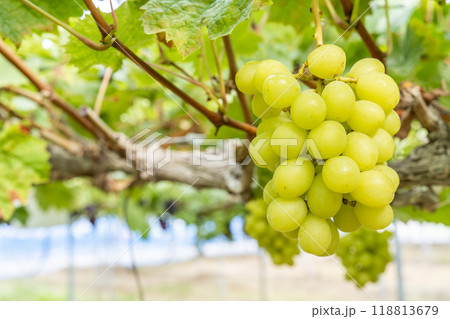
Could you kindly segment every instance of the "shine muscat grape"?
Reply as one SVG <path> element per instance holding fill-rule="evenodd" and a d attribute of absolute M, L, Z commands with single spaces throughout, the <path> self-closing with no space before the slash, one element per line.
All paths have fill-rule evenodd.
<path fill-rule="evenodd" d="M 300 74 L 294 75 L 280 62 L 273 60 L 246 63 L 236 74 L 236 86 L 244 93 L 253 95 L 252 108 L 254 115 L 261 121 L 257 129 L 257 135 L 248 147 L 250 155 L 256 165 L 271 170 L 274 178 L 264 186 L 263 198 L 249 202 L 248 208 L 252 214 L 247 218 L 246 228 L 248 233 L 257 239 L 260 245 L 268 250 L 276 263 L 291 262 L 294 251 L 292 241 L 286 238 L 295 238 L 300 248 L 308 253 L 320 256 L 330 256 L 339 249 L 339 231 L 369 234 L 367 229 L 380 230 L 385 228 L 393 221 L 393 211 L 390 205 L 399 184 L 398 174 L 385 163 L 394 155 L 393 137 L 400 129 L 400 120 L 394 109 L 399 101 L 399 89 L 394 80 L 386 74 L 383 64 L 376 59 L 366 58 L 355 63 L 345 77 L 341 77 L 345 70 L 346 61 L 345 52 L 335 45 L 323 45 L 312 51 L 307 60 L 307 68 L 319 84 L 318 89 L 302 91 L 298 81 Z M 362 284 L 375 278 L 373 270 L 358 280 Z M 362 256 L 363 267 L 368 262 Z M 377 271 L 385 266 L 380 264 Z"/>
<path fill-rule="evenodd" d="M 389 251 L 388 239 L 393 235 L 387 231 L 380 233 L 369 229 L 361 228 L 359 230 L 347 235 L 342 238 L 341 242 L 336 254 L 341 258 L 343 264 L 346 269 L 346 279 L 354 282 L 359 289 L 369 282 L 376 282 L 380 274 L 384 272 L 387 264 L 392 260 L 392 256 Z"/>

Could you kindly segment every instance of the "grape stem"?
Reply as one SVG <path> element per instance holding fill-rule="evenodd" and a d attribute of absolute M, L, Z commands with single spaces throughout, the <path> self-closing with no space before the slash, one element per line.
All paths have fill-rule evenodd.
<path fill-rule="evenodd" d="M 307 61 L 305 61 L 300 68 L 297 73 L 294 74 L 294 76 L 296 79 L 303 78 L 304 74 L 305 70 L 304 72 L 305 69 L 308 65 Z"/>
<path fill-rule="evenodd" d="M 88 47 L 97 51 L 103 51 L 109 48 L 112 44 L 97 43 L 86 37 L 82 35 L 65 23 L 61 21 L 55 17 L 31 2 L 27 0 L 18 0 L 28 7 L 33 10 L 37 12 L 67 31 L 84 43 Z"/>
<path fill-rule="evenodd" d="M 345 77 L 341 76 L 337 76 L 330 80 L 327 80 L 326 79 L 325 84 L 327 84 L 333 81 L 339 81 L 347 83 L 357 83 L 358 79 L 357 78 Z"/>
<path fill-rule="evenodd" d="M 322 31 L 321 18 L 322 12 L 320 11 L 319 4 L 319 0 L 312 0 L 312 2 L 311 11 L 314 17 L 315 29 L 314 35 L 314 39 L 316 40 L 317 47 L 322 46 L 323 44 L 323 35 Z"/>

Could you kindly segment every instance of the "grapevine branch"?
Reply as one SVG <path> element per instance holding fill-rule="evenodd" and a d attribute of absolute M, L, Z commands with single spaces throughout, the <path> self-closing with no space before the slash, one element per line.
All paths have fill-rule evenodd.
<path fill-rule="evenodd" d="M 109 82 L 110 82 L 113 72 L 112 68 L 108 67 L 109 68 L 106 68 L 101 82 L 94 106 L 94 110 L 97 115 L 101 114 L 100 113 L 103 102 Z"/>
<path fill-rule="evenodd" d="M 84 118 L 80 115 L 76 109 L 52 91 L 50 87 L 37 76 L 24 62 L 7 44 L 0 39 L 0 53 L 8 60 L 23 74 L 28 78 L 37 89 L 53 103 L 57 106 L 95 136 L 98 136 L 98 133 L 94 127 Z"/>
<path fill-rule="evenodd" d="M 200 103 L 184 92 L 155 70 L 121 42 L 119 39 L 116 39 L 112 46 L 132 61 L 153 78 L 181 98 L 182 100 L 196 109 L 206 117 L 217 127 L 225 125 L 251 133 L 256 134 L 256 127 L 250 124 L 241 122 L 227 117 L 227 116 L 219 113 L 210 111 Z"/>
<path fill-rule="evenodd" d="M 316 41 L 317 47 L 322 46 L 323 44 L 323 35 L 321 21 L 321 17 L 322 13 L 320 10 L 319 4 L 319 0 L 312 0 L 311 12 L 313 13 L 315 26 L 314 38 Z"/>
<path fill-rule="evenodd" d="M 252 117 L 248 100 L 245 94 L 239 90 L 235 84 L 235 77 L 238 70 L 236 61 L 231 41 L 230 36 L 226 34 L 223 38 L 224 45 L 229 65 L 230 71 L 230 79 L 234 84 L 241 106 L 244 116 L 246 122 L 250 124 L 252 121 Z"/>
<path fill-rule="evenodd" d="M 109 48 L 109 45 L 104 44 L 95 42 L 88 38 L 80 34 L 72 28 L 65 23 L 54 17 L 44 10 L 27 0 L 19 0 L 25 5 L 35 11 L 39 13 L 56 24 L 63 28 L 81 41 L 86 45 L 91 48 L 98 51 L 103 51 Z"/>
<path fill-rule="evenodd" d="M 111 35 L 111 29 L 91 0 L 83 0 L 85 4 L 91 13 L 102 35 L 102 42 L 110 44 L 137 65 L 149 75 L 178 96 L 185 102 L 196 109 L 206 117 L 219 129 L 223 124 L 252 134 L 256 134 L 256 127 L 248 123 L 241 122 L 230 118 L 219 112 L 213 112 L 207 109 L 207 108 L 180 89 L 140 58 L 114 35 Z M 28 77 L 37 88 L 41 91 L 50 91 L 48 87 L 36 76 L 32 73 L 14 52 L 0 39 L 0 52 Z M 100 137 L 94 127 L 84 118 L 77 113 L 76 110 L 69 105 L 63 100 L 53 93 L 50 97 L 51 101 L 62 109 L 88 130 L 95 136 Z M 36 11 L 35 7 L 30 8 Z M 41 14 L 43 12 L 37 11 Z M 111 39 L 104 39 L 108 37 Z"/>
<path fill-rule="evenodd" d="M 385 55 L 380 49 L 377 45 L 373 38 L 370 34 L 365 27 L 363 22 L 359 19 L 355 26 L 355 30 L 357 31 L 370 53 L 372 57 L 377 59 L 384 63 L 385 63 Z M 350 22 L 353 10 L 353 4 L 351 0 L 339 0 L 342 6 L 345 14 L 347 22 Z"/>
<path fill-rule="evenodd" d="M 241 130 L 254 134 L 256 134 L 256 127 L 250 124 L 241 122 L 227 117 L 227 116 L 218 112 L 213 112 L 207 109 L 207 108 L 180 89 L 140 58 L 122 42 L 118 38 L 114 37 L 112 46 L 125 56 L 128 58 L 153 78 L 178 96 L 185 102 L 196 109 L 206 117 L 218 128 L 223 125 L 229 126 Z M 97 24 L 101 30 L 103 36 L 108 35 L 110 30 L 106 22 L 99 11 L 92 2 L 91 0 L 84 0 L 84 2 L 90 11 Z"/>

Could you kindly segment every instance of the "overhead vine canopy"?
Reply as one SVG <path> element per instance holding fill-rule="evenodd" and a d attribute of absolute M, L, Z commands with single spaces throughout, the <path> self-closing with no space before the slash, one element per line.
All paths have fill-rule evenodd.
<path fill-rule="evenodd" d="M 234 77 L 238 68 L 246 61 L 273 58 L 281 61 L 296 73 L 314 47 L 313 38 L 315 27 L 309 1 L 234 0 L 230 1 L 178 1 L 128 0 L 111 8 L 102 4 L 103 13 L 91 0 L 80 1 L 2 0 L 0 5 L 0 216 L 2 221 L 22 220 L 28 197 L 33 196 L 44 210 L 53 207 L 84 214 L 93 204 L 98 212 L 121 211 L 126 197 L 132 219 L 130 226 L 143 232 L 148 228 L 147 216 L 167 207 L 186 190 L 191 195 L 178 200 L 175 206 L 184 220 L 202 225 L 210 218 L 220 226 L 206 236 L 229 233 L 226 227 L 232 216 L 245 212 L 242 204 L 252 196 L 259 197 L 262 191 L 251 186 L 252 175 L 264 184 L 268 174 L 247 166 L 192 166 L 186 148 L 194 134 L 217 139 L 253 138 L 259 121 L 250 113 L 250 99 L 236 88 Z M 450 78 L 448 28 L 449 7 L 438 1 L 431 7 L 424 5 L 415 6 L 401 1 L 388 0 L 390 20 L 387 24 L 384 2 L 355 1 L 356 9 L 351 0 L 326 0 L 320 2 L 324 43 L 337 43 L 346 51 L 348 67 L 361 58 L 372 56 L 384 62 L 388 73 L 400 84 L 401 100 L 396 109 L 402 120 L 396 154 L 389 164 L 399 172 L 401 183 L 394 204 L 399 207 L 396 215 L 405 221 L 411 218 L 450 224 L 448 184 L 450 180 L 448 113 L 450 103 L 447 87 Z M 172 160 L 152 175 L 142 174 L 126 164 L 126 140 L 146 128 L 177 137 L 183 142 L 172 146 Z M 312 76 L 301 78 L 303 86 L 316 87 L 316 79 Z M 238 161 L 243 161 L 247 155 L 245 146 L 237 150 Z M 169 192 L 158 180 L 178 183 Z"/>

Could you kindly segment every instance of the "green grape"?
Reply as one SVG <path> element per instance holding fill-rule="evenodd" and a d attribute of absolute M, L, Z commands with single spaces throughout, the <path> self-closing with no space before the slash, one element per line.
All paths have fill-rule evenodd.
<path fill-rule="evenodd" d="M 327 222 L 330 228 L 331 232 L 331 241 L 329 246 L 324 254 L 320 255 L 321 256 L 330 256 L 334 254 L 337 250 L 339 246 L 340 237 L 339 234 L 338 230 L 334 222 L 329 219 L 328 218 Z"/>
<path fill-rule="evenodd" d="M 256 88 L 259 92 L 263 93 L 263 85 L 265 80 L 270 76 L 276 74 L 291 74 L 288 68 L 278 61 L 274 60 L 264 60 L 259 64 L 254 73 L 253 81 Z"/>
<path fill-rule="evenodd" d="M 254 238 L 258 241 L 258 245 L 266 250 L 271 255 L 272 259 L 275 264 L 284 264 L 293 265 L 293 256 L 299 254 L 299 249 L 297 245 L 297 236 L 295 241 L 287 238 L 281 233 L 273 229 L 269 224 L 267 218 L 267 204 L 261 199 L 255 199 L 247 202 L 246 207 L 250 214 L 246 216 L 244 228 L 247 234 Z"/>
<path fill-rule="evenodd" d="M 278 197 L 278 195 L 273 187 L 273 180 L 269 180 L 271 181 L 268 181 L 264 188 L 263 193 L 263 198 L 266 204 L 269 205 L 274 199 Z"/>
<path fill-rule="evenodd" d="M 306 192 L 312 183 L 315 175 L 314 165 L 305 157 L 300 157 L 297 159 L 287 160 L 277 167 L 273 176 L 273 186 L 275 190 L 281 197 L 288 198 L 295 198 L 300 196 Z"/>
<path fill-rule="evenodd" d="M 400 95 L 398 87 L 394 80 L 389 76 L 383 73 L 377 73 L 373 72 L 366 74 L 360 76 L 356 85 L 356 90 L 358 97 L 362 100 L 366 100 L 371 101 L 379 105 L 384 111 L 388 115 L 395 107 L 399 103 Z"/>
<path fill-rule="evenodd" d="M 290 119 L 286 118 L 283 111 L 280 116 L 276 117 L 266 118 L 268 119 L 263 119 L 257 128 L 257 135 L 259 135 L 265 132 L 269 132 L 272 134 L 275 129 L 280 125 L 284 123 L 287 123 L 292 122 Z"/>
<path fill-rule="evenodd" d="M 296 125 L 303 129 L 308 130 L 312 129 L 317 126 L 324 121 L 326 115 L 327 109 L 325 102 L 321 96 L 312 90 L 308 90 L 296 97 L 292 104 L 291 109 L 291 113 L 292 119 Z"/>
<path fill-rule="evenodd" d="M 401 122 L 400 118 L 398 114 L 395 110 L 392 110 L 386 117 L 382 127 L 385 130 L 392 136 L 394 136 L 400 130 L 401 126 Z"/>
<path fill-rule="evenodd" d="M 389 250 L 388 242 L 387 241 L 390 235 L 389 231 L 381 233 L 365 228 L 361 229 L 343 237 L 340 245 L 336 254 L 341 260 L 348 274 L 345 278 L 356 281 L 356 285 L 359 287 L 363 286 L 370 281 L 375 282 L 378 280 L 379 276 L 386 268 L 386 264 L 392 260 Z"/>
<path fill-rule="evenodd" d="M 308 57 L 307 62 L 309 71 L 314 75 L 320 78 L 325 79 L 330 79 L 335 76 L 339 76 L 344 72 L 346 63 L 346 59 L 345 52 L 339 47 L 335 45 L 327 44 L 319 47 L 312 51 Z"/>
<path fill-rule="evenodd" d="M 308 206 L 311 212 L 316 215 L 325 219 L 333 217 L 339 210 L 341 206 L 342 202 L 342 193 L 337 193 L 327 188 L 323 181 L 321 174 L 318 174 L 314 179 L 307 193 L 307 200 Z"/>
<path fill-rule="evenodd" d="M 391 203 L 394 197 L 395 192 L 395 188 L 393 183 L 389 177 L 378 171 L 373 171 L 371 170 L 360 173 L 360 180 L 358 185 L 350 194 L 356 201 L 366 206 L 373 207 L 383 207 Z"/>
<path fill-rule="evenodd" d="M 390 134 L 383 129 L 379 128 L 376 132 L 372 137 L 372 138 L 375 142 L 378 149 L 378 158 L 377 162 L 379 163 L 383 163 L 388 160 L 393 156 L 394 152 L 394 143 L 393 139 Z"/>
<path fill-rule="evenodd" d="M 395 170 L 388 166 L 387 165 L 379 164 L 380 165 L 376 165 L 372 170 L 374 171 L 378 171 L 384 174 L 388 177 L 390 178 L 394 185 L 394 188 L 397 189 L 399 185 L 400 181 L 399 177 Z"/>
<path fill-rule="evenodd" d="M 394 215 L 391 206 L 387 205 L 383 207 L 378 208 L 368 207 L 360 203 L 357 203 L 354 210 L 355 215 L 360 223 L 364 226 L 370 229 L 376 230 L 380 230 L 385 228 L 390 225 L 393 220 Z"/>
<path fill-rule="evenodd" d="M 206 108 L 209 110 L 213 112 L 217 112 L 219 108 L 219 106 L 216 101 L 212 100 L 210 100 L 206 102 Z"/>
<path fill-rule="evenodd" d="M 269 206 L 267 212 L 267 218 L 270 225 L 276 230 L 280 232 L 289 232 L 294 230 L 298 228 L 305 218 L 307 214 L 307 208 L 306 204 L 304 200 L 300 198 L 288 199 L 279 197 L 274 200 Z"/>
<path fill-rule="evenodd" d="M 283 249 L 284 243 L 284 241 L 282 237 L 277 237 L 277 238 L 273 240 L 272 244 L 275 249 L 279 250 Z"/>
<path fill-rule="evenodd" d="M 355 161 L 350 158 L 346 156 L 339 156 L 330 159 L 326 161 L 324 166 L 322 170 L 322 177 L 325 184 L 329 189 L 335 192 L 340 193 L 348 193 L 354 190 L 357 186 L 359 182 L 360 178 L 360 172 L 358 166 Z"/>
<path fill-rule="evenodd" d="M 274 152 L 281 157 L 289 159 L 297 158 L 301 152 L 308 134 L 306 130 L 300 128 L 291 122 L 280 125 L 276 128 L 272 135 L 270 143 Z"/>
<path fill-rule="evenodd" d="M 277 74 L 270 76 L 264 81 L 263 90 L 263 96 L 264 100 L 269 106 L 273 108 L 280 109 L 286 108 L 291 105 L 294 100 L 301 92 L 300 84 L 297 81 L 292 74 Z"/>
<path fill-rule="evenodd" d="M 352 130 L 361 132 L 368 135 L 372 134 L 379 128 L 383 125 L 385 119 L 385 115 L 382 108 L 378 105 L 372 102 L 360 100 L 355 102 L 355 110 L 351 117 L 346 121 Z"/>
<path fill-rule="evenodd" d="M 377 73 L 385 73 L 385 68 L 382 62 L 377 59 L 371 58 L 364 58 L 355 63 L 350 70 L 347 76 L 349 77 L 358 78 L 364 74 L 376 72 Z"/>
<path fill-rule="evenodd" d="M 256 117 L 264 119 L 267 118 L 275 117 L 279 115 L 281 111 L 280 109 L 276 109 L 269 106 L 264 100 L 262 94 L 255 94 L 255 95 L 252 100 L 252 110 Z"/>
<path fill-rule="evenodd" d="M 347 138 L 345 129 L 339 122 L 333 121 L 324 121 L 318 126 L 311 130 L 308 136 L 308 139 L 311 139 L 320 154 L 321 159 L 326 159 L 340 155 L 344 150 L 346 146 L 347 142 Z M 317 158 L 315 154 L 310 154 Z"/>
<path fill-rule="evenodd" d="M 331 230 L 327 220 L 311 214 L 308 214 L 301 225 L 299 231 L 299 238 L 298 236 L 299 245 L 305 252 L 319 256 L 324 254 L 329 247 L 331 243 Z"/>
<path fill-rule="evenodd" d="M 343 82 L 339 81 L 333 81 L 324 87 L 321 95 L 326 104 L 326 119 L 341 122 L 345 122 L 351 117 L 354 112 L 355 108 L 355 96 L 351 87 L 347 84 Z"/>
<path fill-rule="evenodd" d="M 258 218 L 263 217 L 265 218 L 266 216 L 267 206 L 263 201 L 259 200 L 254 200 L 256 201 L 250 201 L 246 204 L 246 208 L 252 212 L 252 217 Z"/>
<path fill-rule="evenodd" d="M 340 209 L 337 214 L 333 217 L 334 222 L 339 230 L 343 231 L 344 232 L 351 232 L 355 231 L 359 229 L 361 225 L 356 217 L 354 212 L 354 208 L 350 205 L 346 204 L 347 205 L 342 205 Z"/>
<path fill-rule="evenodd" d="M 246 94 L 255 94 L 258 92 L 254 84 L 253 78 L 256 70 L 260 63 L 260 62 L 256 61 L 252 61 L 246 63 L 240 68 L 236 74 L 235 81 L 236 85 L 240 91 Z"/>
<path fill-rule="evenodd" d="M 292 240 L 296 240 L 297 242 L 298 238 L 298 228 L 294 230 L 289 232 L 283 232 L 283 235 L 288 238 Z"/>
<path fill-rule="evenodd" d="M 354 160 L 359 167 L 360 171 L 364 171 L 372 169 L 376 165 L 378 158 L 378 149 L 377 145 L 373 139 L 366 135 L 362 133 L 358 132 L 350 132 L 347 136 L 347 145 L 343 153 L 344 156 L 347 156 Z"/>
<path fill-rule="evenodd" d="M 277 154 L 273 152 L 272 148 L 270 145 L 271 132 L 265 132 L 261 134 L 256 136 L 252 141 L 249 146 L 249 153 L 254 163 L 259 167 L 266 168 L 276 164 L 280 160 Z"/>

